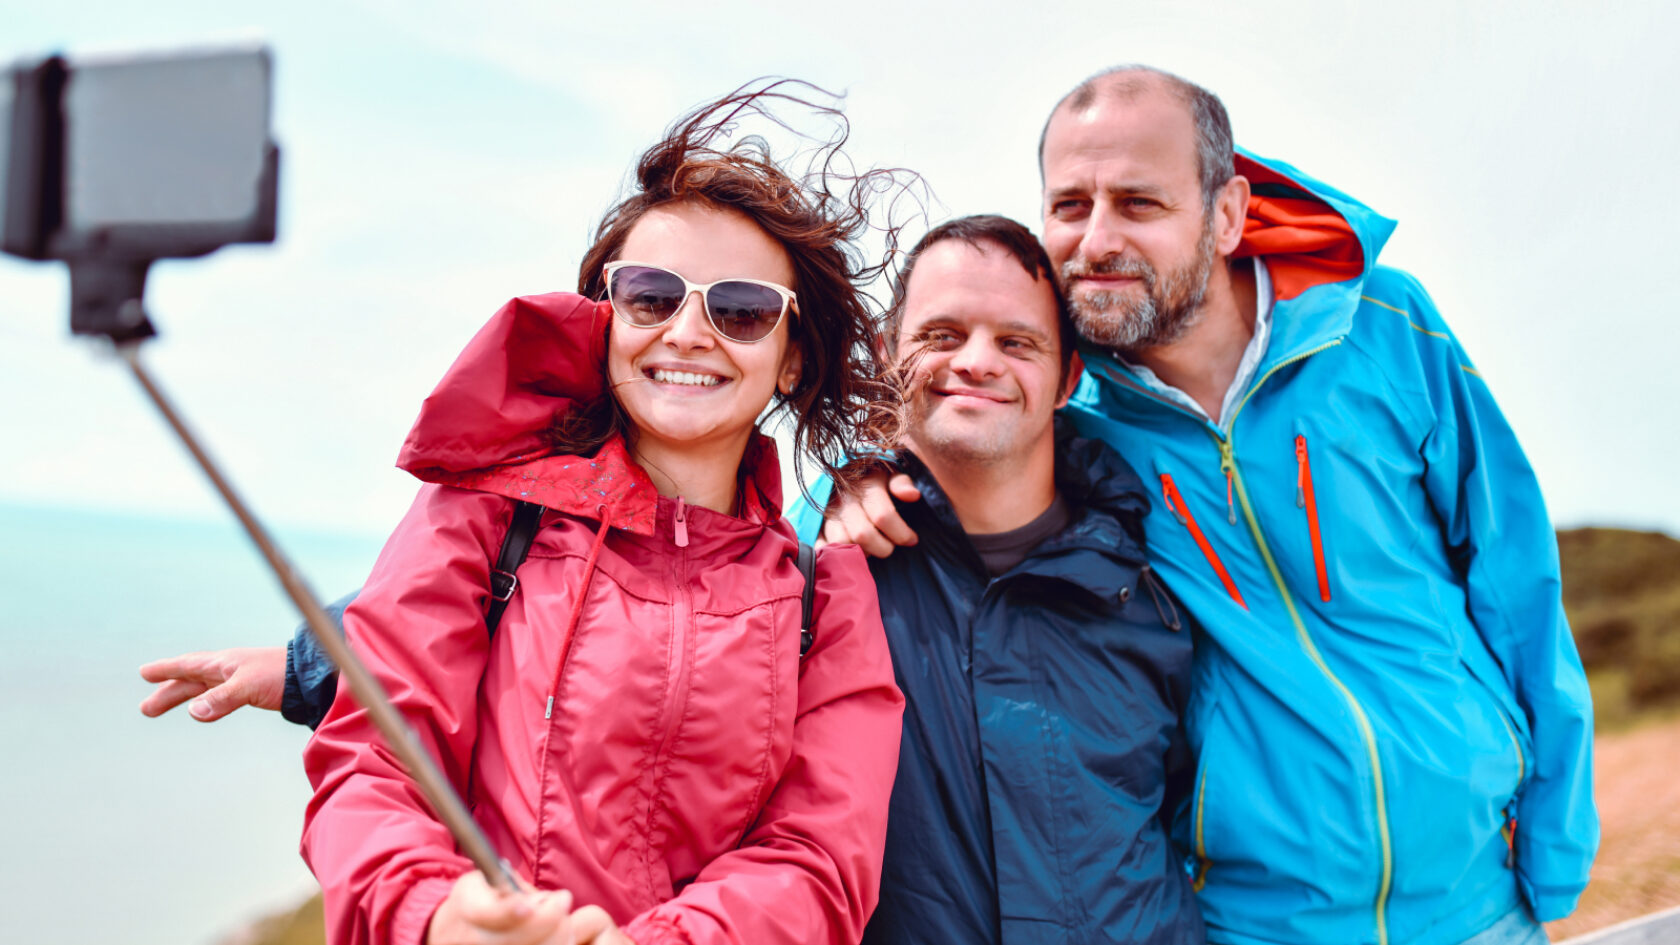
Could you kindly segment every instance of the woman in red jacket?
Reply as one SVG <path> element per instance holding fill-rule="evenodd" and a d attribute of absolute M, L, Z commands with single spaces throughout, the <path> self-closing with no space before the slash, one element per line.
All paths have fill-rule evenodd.
<path fill-rule="evenodd" d="M 689 116 L 638 162 L 636 191 L 607 214 L 580 269 L 579 293 L 514 299 L 479 332 L 425 403 L 398 462 L 426 483 L 344 619 L 349 637 L 465 798 L 495 847 L 533 892 L 497 893 L 457 850 L 352 698 L 339 699 L 304 753 L 313 786 L 302 848 L 323 889 L 332 943 L 592 942 L 681 943 L 856 942 L 875 902 L 902 713 L 867 566 L 855 546 L 826 549 L 816 558 L 814 643 L 800 656 L 801 593 L 794 530 L 780 517 L 780 476 L 773 443 L 755 425 L 771 402 L 791 412 L 796 443 L 829 472 L 863 425 L 881 419 L 872 320 L 855 287 L 869 272 L 850 243 L 865 223 L 861 203 L 791 179 L 754 146 L 714 149 L 724 124 L 764 101 L 766 91 L 735 95 Z M 517 500 L 545 506 L 541 524 L 494 639 L 483 622 L 494 558 Z"/>

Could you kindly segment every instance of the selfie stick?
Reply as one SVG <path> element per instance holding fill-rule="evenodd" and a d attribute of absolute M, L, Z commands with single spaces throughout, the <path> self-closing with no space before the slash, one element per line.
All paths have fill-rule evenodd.
<path fill-rule="evenodd" d="M 139 341 L 131 341 L 115 346 L 140 384 L 237 517 L 307 621 L 309 628 L 338 669 L 358 703 L 363 706 L 395 755 L 400 759 L 435 813 L 453 835 L 459 847 L 495 887 L 513 893 L 523 888 L 508 865 L 500 858 L 455 791 L 393 705 L 382 686 L 350 648 L 314 596 L 233 489 L 145 369 L 139 357 Z"/>

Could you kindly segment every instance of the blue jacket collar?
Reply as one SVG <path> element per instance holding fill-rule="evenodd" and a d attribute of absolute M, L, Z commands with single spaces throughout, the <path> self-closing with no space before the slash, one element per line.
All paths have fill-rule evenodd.
<path fill-rule="evenodd" d="M 1070 423 L 1057 419 L 1056 486 L 1074 512 L 1069 528 L 1043 542 L 1022 562 L 1004 576 L 1031 574 L 1068 581 L 1104 599 L 1112 599 L 1135 580 L 1138 567 L 1145 563 L 1143 522 L 1150 508 L 1150 500 L 1137 473 L 1113 449 L 1098 441 L 1076 437 Z M 899 468 L 911 476 L 923 496 L 919 503 L 898 503 L 901 514 L 918 533 L 920 549 L 962 563 L 983 579 L 986 571 L 961 526 L 950 500 L 926 466 L 907 449 L 897 456 Z"/>

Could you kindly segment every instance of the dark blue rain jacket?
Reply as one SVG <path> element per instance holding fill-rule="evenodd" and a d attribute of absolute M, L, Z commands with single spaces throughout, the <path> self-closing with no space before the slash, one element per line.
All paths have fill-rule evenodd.
<path fill-rule="evenodd" d="M 1065 439 L 1058 442 L 1057 483 L 1074 516 L 1072 524 L 1009 571 L 991 580 L 936 482 L 913 456 L 902 457 L 924 498 L 898 507 L 920 543 L 871 562 L 899 685 L 907 698 L 899 769 L 891 803 L 880 904 L 865 934 L 866 943 L 1201 943 L 1205 934 L 1181 855 L 1170 843 L 1168 821 L 1194 776 L 1180 721 L 1187 700 L 1191 655 L 1188 621 L 1145 564 L 1142 521 L 1149 505 L 1138 477 L 1119 455 L 1096 441 Z"/>

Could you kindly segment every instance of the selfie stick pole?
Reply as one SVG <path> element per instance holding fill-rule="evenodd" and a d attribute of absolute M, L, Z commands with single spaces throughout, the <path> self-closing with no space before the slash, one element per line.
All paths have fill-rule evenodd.
<path fill-rule="evenodd" d="M 401 760 L 435 813 L 450 830 L 462 852 L 473 861 L 493 886 L 512 892 L 522 888 L 510 868 L 498 856 L 453 789 L 389 699 L 383 688 L 349 647 L 313 595 L 232 488 L 144 368 L 139 357 L 139 342 L 118 343 L 117 349 L 141 385 L 237 517 L 304 616 L 312 632 L 345 679 L 358 703 L 365 708 L 395 755 Z"/>

